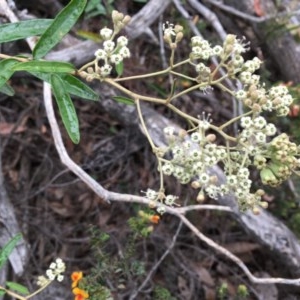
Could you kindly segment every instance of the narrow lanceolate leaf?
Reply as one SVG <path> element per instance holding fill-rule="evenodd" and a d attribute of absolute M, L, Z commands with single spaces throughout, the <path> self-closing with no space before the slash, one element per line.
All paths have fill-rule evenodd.
<path fill-rule="evenodd" d="M 32 72 L 51 73 L 69 73 L 74 72 L 75 68 L 72 64 L 64 62 L 50 61 L 30 61 L 21 63 L 12 68 L 15 71 L 25 71 Z"/>
<path fill-rule="evenodd" d="M 73 143 L 78 144 L 80 140 L 79 124 L 76 112 L 72 101 L 69 94 L 66 90 L 64 84 L 64 82 L 58 75 L 54 74 L 51 77 L 51 84 L 56 101 L 58 105 L 61 117 L 65 127 Z"/>
<path fill-rule="evenodd" d="M 0 88 L 4 86 L 5 84 L 13 74 L 15 72 L 11 69 L 13 69 L 13 67 L 21 63 L 16 60 L 12 59 L 6 59 L 1 61 L 0 62 Z"/>
<path fill-rule="evenodd" d="M 123 103 L 129 105 L 134 105 L 134 101 L 131 99 L 126 97 L 120 96 L 115 96 L 112 98 L 118 102 Z"/>
<path fill-rule="evenodd" d="M 8 281 L 7 280 L 6 285 L 9 289 L 21 294 L 26 295 L 30 294 L 29 290 L 24 286 L 18 283 Z"/>
<path fill-rule="evenodd" d="M 81 98 L 97 101 L 99 100 L 99 96 L 88 86 L 80 80 L 70 74 L 62 74 L 60 75 L 64 82 L 66 89 L 70 94 L 75 95 Z"/>
<path fill-rule="evenodd" d="M 46 29 L 50 26 L 53 21 L 52 19 L 35 19 L 33 20 L 28 20 L 14 23 L 4 24 L 0 26 L 0 43 L 12 41 L 26 38 L 31 36 L 35 36 L 42 35 Z"/>
<path fill-rule="evenodd" d="M 37 59 L 41 58 L 47 54 L 54 46 L 58 44 L 61 40 L 72 28 L 84 10 L 87 0 L 71 0 L 69 4 L 58 14 L 52 23 L 43 34 L 40 39 L 37 43 L 33 51 L 33 58 Z"/>
<path fill-rule="evenodd" d="M 4 264 L 7 260 L 9 256 L 10 255 L 17 244 L 22 237 L 22 235 L 20 234 L 18 234 L 10 240 L 3 248 L 4 249 L 0 249 L 0 269 L 2 268 Z"/>
<path fill-rule="evenodd" d="M 14 95 L 14 91 L 12 87 L 8 84 L 6 83 L 0 88 L 0 92 L 9 96 L 13 96 Z"/>
<path fill-rule="evenodd" d="M 121 62 L 115 66 L 117 74 L 119 75 L 117 76 L 121 76 L 123 74 L 124 66 L 123 62 Z"/>
<path fill-rule="evenodd" d="M 76 96 L 80 98 L 96 101 L 100 100 L 99 99 L 99 96 L 88 86 L 80 80 L 74 76 L 69 74 L 56 74 L 61 77 L 64 82 L 64 84 L 66 91 L 72 95 Z M 51 74 L 34 72 L 29 72 L 33 75 L 40 79 L 49 83 L 50 83 Z"/>

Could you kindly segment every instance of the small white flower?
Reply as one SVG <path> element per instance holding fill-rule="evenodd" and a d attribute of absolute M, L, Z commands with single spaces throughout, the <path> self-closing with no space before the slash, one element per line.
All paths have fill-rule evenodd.
<path fill-rule="evenodd" d="M 239 199 L 244 198 L 246 195 L 245 191 L 243 189 L 239 188 L 238 188 L 235 193 L 236 197 Z"/>
<path fill-rule="evenodd" d="M 240 178 L 244 179 L 248 178 L 250 173 L 248 169 L 246 168 L 242 168 L 240 169 L 239 170 L 237 176 Z"/>
<path fill-rule="evenodd" d="M 107 76 L 111 73 L 112 67 L 110 65 L 106 64 L 100 68 L 101 75 L 103 76 Z"/>
<path fill-rule="evenodd" d="M 158 193 L 155 191 L 151 189 L 147 189 L 146 193 L 146 197 L 150 200 L 156 200 Z"/>
<path fill-rule="evenodd" d="M 106 52 L 112 52 L 114 50 L 115 44 L 113 41 L 109 40 L 103 42 L 103 47 Z"/>
<path fill-rule="evenodd" d="M 275 135 L 277 130 L 275 125 L 271 123 L 270 123 L 266 125 L 265 129 L 265 133 L 267 136 L 271 136 Z"/>
<path fill-rule="evenodd" d="M 111 54 L 110 60 L 112 63 L 117 64 L 118 64 L 123 61 L 123 57 L 121 55 L 117 54 L 113 54 L 112 56 Z"/>
<path fill-rule="evenodd" d="M 247 180 L 240 181 L 239 184 L 240 187 L 245 190 L 249 190 L 251 186 L 252 182 L 250 179 L 245 179 Z"/>
<path fill-rule="evenodd" d="M 191 151 L 190 155 L 192 158 L 192 159 L 196 160 L 200 158 L 201 156 L 201 151 L 197 149 L 195 149 Z"/>
<path fill-rule="evenodd" d="M 162 166 L 162 171 L 164 174 L 169 176 L 172 175 L 172 174 L 174 170 L 174 166 L 170 163 L 167 163 Z"/>
<path fill-rule="evenodd" d="M 192 54 L 196 55 L 197 56 L 201 55 L 202 50 L 201 47 L 197 46 L 193 47 L 192 48 Z"/>
<path fill-rule="evenodd" d="M 210 128 L 210 122 L 206 120 L 200 120 L 199 123 L 199 128 L 206 130 Z"/>
<path fill-rule="evenodd" d="M 267 123 L 264 117 L 260 116 L 256 117 L 253 121 L 254 127 L 258 129 L 263 129 L 266 125 Z"/>
<path fill-rule="evenodd" d="M 172 150 L 173 157 L 176 159 L 176 158 L 180 158 L 184 155 L 184 151 L 182 147 L 180 146 L 175 146 Z"/>
<path fill-rule="evenodd" d="M 209 186 L 205 188 L 206 193 L 207 193 L 210 198 L 217 199 L 219 191 L 219 188 L 217 186 L 213 185 L 209 185 Z"/>
<path fill-rule="evenodd" d="M 204 49 L 206 50 L 202 50 L 200 58 L 204 60 L 210 59 L 209 58 L 212 54 L 212 50 L 210 49 Z M 208 67 L 206 67 L 205 71 L 209 73 L 210 73 L 210 68 Z"/>
<path fill-rule="evenodd" d="M 169 136 L 173 136 L 175 129 L 174 127 L 170 126 L 169 127 L 165 127 L 164 130 L 163 129 L 165 135 Z"/>
<path fill-rule="evenodd" d="M 265 134 L 261 132 L 257 132 L 255 135 L 255 138 L 258 143 L 264 143 L 262 144 L 266 143 L 266 136 Z"/>
<path fill-rule="evenodd" d="M 222 55 L 224 51 L 222 47 L 219 45 L 215 45 L 217 46 L 213 47 L 212 51 L 214 55 L 219 56 L 221 56 Z"/>
<path fill-rule="evenodd" d="M 215 144 L 209 144 L 205 145 L 205 153 L 209 154 L 210 155 L 214 155 L 216 151 L 217 147 L 217 145 Z"/>
<path fill-rule="evenodd" d="M 205 184 L 209 182 L 210 177 L 207 173 L 203 173 L 199 175 L 199 182 L 202 182 L 200 183 Z"/>
<path fill-rule="evenodd" d="M 240 90 L 235 93 L 235 97 L 239 100 L 243 100 L 246 99 L 247 95 L 246 91 L 242 90 Z"/>
<path fill-rule="evenodd" d="M 52 262 L 49 267 L 51 269 L 55 269 L 56 267 L 56 263 Z"/>
<path fill-rule="evenodd" d="M 186 184 L 190 182 L 191 180 L 192 175 L 190 173 L 186 172 L 183 174 L 183 175 L 178 178 L 181 184 Z"/>
<path fill-rule="evenodd" d="M 243 72 L 239 75 L 239 77 L 240 81 L 244 84 L 251 84 L 252 82 L 252 74 L 249 72 L 245 71 Z"/>
<path fill-rule="evenodd" d="M 192 144 L 190 141 L 186 141 L 182 144 L 184 148 L 185 149 L 187 150 L 191 148 Z"/>
<path fill-rule="evenodd" d="M 108 28 L 104 28 L 100 30 L 100 34 L 102 38 L 106 40 L 110 39 L 113 33 L 113 30 L 112 30 Z"/>
<path fill-rule="evenodd" d="M 107 57 L 107 53 L 102 49 L 98 49 L 94 54 L 98 59 L 105 59 Z"/>
<path fill-rule="evenodd" d="M 196 46 L 200 45 L 203 40 L 200 36 L 195 36 L 191 38 L 191 42 L 192 46 Z"/>
<path fill-rule="evenodd" d="M 162 215 L 163 214 L 166 212 L 166 208 L 162 206 L 158 206 L 160 207 L 157 207 L 157 212 Z"/>
<path fill-rule="evenodd" d="M 128 48 L 125 46 L 123 47 L 119 50 L 119 54 L 124 58 L 129 58 L 130 56 L 130 52 L 129 48 Z"/>
<path fill-rule="evenodd" d="M 201 137 L 200 133 L 196 132 L 193 132 L 191 135 L 191 140 L 196 143 L 201 141 Z"/>
<path fill-rule="evenodd" d="M 177 178 L 179 178 L 183 176 L 184 174 L 184 168 L 180 166 L 176 166 L 174 169 L 173 175 Z"/>
<path fill-rule="evenodd" d="M 117 43 L 118 45 L 122 47 L 125 46 L 127 46 L 128 42 L 128 39 L 124 36 L 120 36 L 119 38 L 118 36 Z"/>
<path fill-rule="evenodd" d="M 225 149 L 223 148 L 219 148 L 217 149 L 216 149 L 215 153 L 218 159 L 225 159 L 227 157 L 227 153 Z"/>
<path fill-rule="evenodd" d="M 195 173 L 199 173 L 203 171 L 204 166 L 202 162 L 198 161 L 194 163 L 193 162 L 192 169 Z"/>
<path fill-rule="evenodd" d="M 285 95 L 282 97 L 283 104 L 286 106 L 290 106 L 293 102 L 293 97 L 289 94 Z"/>
<path fill-rule="evenodd" d="M 171 206 L 176 202 L 174 201 L 178 198 L 176 196 L 172 195 L 168 195 L 166 196 L 164 201 L 166 205 Z"/>
<path fill-rule="evenodd" d="M 241 120 L 241 126 L 244 128 L 248 128 L 252 126 L 253 124 L 251 117 L 247 116 L 249 117 L 242 117 Z"/>
<path fill-rule="evenodd" d="M 233 59 L 233 63 L 235 67 L 241 67 L 241 66 L 244 62 L 244 60 L 242 56 L 240 55 L 235 55 Z M 248 72 L 248 69 L 247 70 Z"/>
<path fill-rule="evenodd" d="M 48 269 L 46 272 L 46 274 L 49 280 L 53 281 L 55 278 L 55 274 L 54 274 L 52 269 Z"/>
<path fill-rule="evenodd" d="M 64 278 L 64 276 L 62 275 L 58 275 L 57 277 L 57 281 L 60 282 L 62 282 Z"/>
<path fill-rule="evenodd" d="M 233 186 L 237 185 L 237 176 L 233 175 L 229 175 L 228 177 L 227 175 L 227 183 L 229 186 Z"/>

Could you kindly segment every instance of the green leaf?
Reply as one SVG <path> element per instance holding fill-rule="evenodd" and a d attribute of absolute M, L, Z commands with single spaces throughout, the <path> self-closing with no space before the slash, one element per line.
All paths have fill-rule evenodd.
<path fill-rule="evenodd" d="M 60 114 L 65 127 L 73 143 L 78 144 L 80 140 L 79 124 L 76 112 L 72 101 L 69 94 L 65 88 L 64 81 L 58 75 L 54 74 L 51 77 L 51 83 L 54 95 L 59 108 Z"/>
<path fill-rule="evenodd" d="M 1 286 L 0 289 L 0 296 L 3 296 L 6 292 L 5 291 L 1 289 Z"/>
<path fill-rule="evenodd" d="M 50 61 L 30 61 L 21 63 L 12 68 L 15 71 L 28 71 L 33 72 L 52 73 L 68 73 L 72 72 L 76 69 L 75 68 L 72 64 L 64 62 Z"/>
<path fill-rule="evenodd" d="M 135 104 L 133 100 L 129 98 L 121 96 L 115 96 L 112 98 L 118 102 L 123 103 L 129 105 L 133 105 Z"/>
<path fill-rule="evenodd" d="M 5 84 L 13 74 L 15 72 L 11 69 L 18 64 L 20 64 L 20 62 L 14 59 L 6 59 L 0 61 L 0 88 L 5 85 Z"/>
<path fill-rule="evenodd" d="M 117 74 L 119 75 L 117 76 L 121 76 L 123 74 L 124 66 L 123 62 L 121 62 L 115 66 Z"/>
<path fill-rule="evenodd" d="M 0 250 L 0 269 L 2 268 L 4 264 L 7 260 L 9 256 L 12 252 L 18 242 L 21 240 L 22 236 L 21 234 L 18 234 L 10 240 L 4 247 L 4 248 Z"/>
<path fill-rule="evenodd" d="M 0 92 L 9 96 L 13 96 L 14 95 L 14 91 L 12 87 L 7 83 L 6 83 L 0 88 Z"/>
<path fill-rule="evenodd" d="M 69 4 L 62 10 L 60 12 L 56 17 L 53 22 L 43 34 L 37 43 L 33 51 L 33 58 L 37 59 L 41 58 L 47 54 L 54 46 L 58 44 L 61 40 L 72 28 L 84 10 L 87 0 L 71 0 Z"/>
<path fill-rule="evenodd" d="M 18 283 L 8 281 L 7 280 L 6 285 L 9 289 L 17 292 L 21 294 L 28 295 L 30 294 L 29 290 L 24 286 Z"/>
<path fill-rule="evenodd" d="M 99 100 L 99 96 L 88 86 L 80 80 L 74 76 L 70 74 L 62 74 L 60 75 L 64 82 L 67 91 L 71 94 L 77 96 L 81 98 L 97 101 Z"/>
<path fill-rule="evenodd" d="M 67 92 L 71 94 L 80 98 L 96 101 L 100 100 L 99 99 L 99 96 L 88 86 L 80 80 L 75 77 L 75 76 L 68 74 L 56 74 L 61 77 L 64 82 L 64 85 Z M 51 79 L 51 75 L 46 73 L 30 72 L 33 75 L 40 79 L 49 83 L 50 83 Z"/>
<path fill-rule="evenodd" d="M 33 20 L 28 20 L 14 23 L 4 24 L 0 26 L 0 43 L 8 42 L 26 38 L 31 36 L 35 36 L 43 34 L 44 32 L 50 25 L 53 21 L 52 19 L 35 19 Z"/>

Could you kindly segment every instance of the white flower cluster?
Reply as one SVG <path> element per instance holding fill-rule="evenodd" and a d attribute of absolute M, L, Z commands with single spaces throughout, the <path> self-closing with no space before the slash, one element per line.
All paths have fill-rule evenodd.
<path fill-rule="evenodd" d="M 195 36 L 191 38 L 191 41 L 192 51 L 190 55 L 190 59 L 193 60 L 198 59 L 207 60 L 213 55 L 214 55 L 213 49 L 211 47 L 208 41 L 199 36 Z"/>
<path fill-rule="evenodd" d="M 97 61 L 102 60 L 104 61 L 102 66 L 100 68 L 100 74 L 103 78 L 111 74 L 112 69 L 112 65 L 117 65 L 122 62 L 124 58 L 130 57 L 130 52 L 127 46 L 129 40 L 124 36 L 118 37 L 116 43 L 111 39 L 113 36 L 113 30 L 108 28 L 104 28 L 99 31 L 101 36 L 104 40 L 103 45 L 103 49 L 96 50 L 95 54 Z"/>
<path fill-rule="evenodd" d="M 164 212 L 165 214 L 166 208 L 161 204 L 163 203 L 168 206 L 173 206 L 178 197 L 173 195 L 166 195 L 163 193 L 155 192 L 157 191 L 148 188 L 146 192 L 146 198 L 152 202 L 154 204 L 150 206 L 156 207 L 157 212 L 162 215 Z"/>
<path fill-rule="evenodd" d="M 193 132 L 188 136 L 180 137 L 172 126 L 163 129 L 169 143 L 169 148 L 172 158 L 168 160 L 165 159 L 162 168 L 162 172 L 166 175 L 175 177 L 183 184 L 191 183 L 192 187 L 200 190 L 197 198 L 200 202 L 204 200 L 204 193 L 215 200 L 220 196 L 230 194 L 235 196 L 244 209 L 250 208 L 254 209 L 260 206 L 266 207 L 266 203 L 261 201 L 262 191 L 251 193 L 252 182 L 250 178 L 249 166 L 252 164 L 261 164 L 261 170 L 267 162 L 261 152 L 264 154 L 267 148 L 266 137 L 276 134 L 276 127 L 272 124 L 268 124 L 263 117 L 259 116 L 254 118 L 246 117 L 241 118 L 241 125 L 244 129 L 241 134 L 240 139 L 244 138 L 243 142 L 245 147 L 238 150 L 230 150 L 223 146 L 213 143 L 214 139 L 213 134 L 206 134 L 207 127 L 200 126 L 198 130 Z M 226 182 L 223 184 L 219 184 L 216 176 L 211 175 L 210 168 L 219 163 L 223 164 L 226 177 Z"/>
<path fill-rule="evenodd" d="M 61 258 L 57 258 L 55 261 L 50 264 L 49 269 L 46 270 L 46 276 L 40 275 L 42 276 L 38 276 L 37 283 L 37 285 L 42 287 L 48 284 L 52 281 L 56 279 L 57 281 L 62 282 L 64 278 L 64 275 L 61 274 L 64 273 L 66 269 L 66 268 L 65 264 Z"/>
<path fill-rule="evenodd" d="M 205 130 L 208 129 L 208 126 L 200 126 L 199 130 L 192 133 L 188 139 L 177 136 L 176 137 L 174 128 L 170 127 L 165 128 L 164 131 L 169 142 L 169 149 L 172 155 L 172 159 L 164 163 L 162 167 L 162 172 L 166 175 L 170 176 L 172 175 L 178 179 L 182 184 L 186 184 L 194 180 L 193 184 L 210 191 L 215 184 L 215 177 L 210 175 L 209 168 L 226 158 L 226 151 L 224 147 L 208 142 L 205 134 Z M 204 122 L 208 121 L 199 121 L 200 125 Z M 196 177 L 197 184 L 194 182 Z"/>
<path fill-rule="evenodd" d="M 254 118 L 248 116 L 246 117 L 242 117 L 241 120 L 241 127 L 245 128 L 241 131 L 241 132 L 239 137 L 241 142 L 246 143 L 247 141 L 248 145 L 251 145 L 255 146 L 258 144 L 266 144 L 268 135 L 269 136 L 273 136 L 275 135 L 277 130 L 274 124 L 270 123 L 267 123 L 266 119 L 262 116 L 258 116 Z"/>
<path fill-rule="evenodd" d="M 267 111 L 275 111 L 277 116 L 286 116 L 289 112 L 289 108 L 293 101 L 293 99 L 288 90 L 286 86 L 280 86 L 272 87 L 268 92 L 264 88 L 258 84 L 251 83 L 245 90 L 240 90 L 235 93 L 235 97 L 239 100 L 243 102 L 246 106 L 250 108 L 256 112 L 259 113 L 264 110 Z"/>
<path fill-rule="evenodd" d="M 55 278 L 60 282 L 62 281 L 64 277 L 62 274 L 66 269 L 65 263 L 63 262 L 61 258 L 57 258 L 55 261 L 50 264 L 49 268 L 46 272 L 46 276 L 47 276 L 49 280 L 53 281 Z"/>

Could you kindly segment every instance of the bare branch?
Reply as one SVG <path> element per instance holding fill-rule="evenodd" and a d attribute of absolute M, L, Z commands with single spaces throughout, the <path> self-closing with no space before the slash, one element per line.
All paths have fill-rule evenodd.
<path fill-rule="evenodd" d="M 181 220 L 176 231 L 172 239 L 172 242 L 164 253 L 156 263 L 151 269 L 147 276 L 143 282 L 135 292 L 130 296 L 130 300 L 131 300 L 135 299 L 139 292 L 141 292 L 153 275 L 154 273 L 166 257 L 174 247 L 178 236 L 182 227 L 183 222 Z"/>

